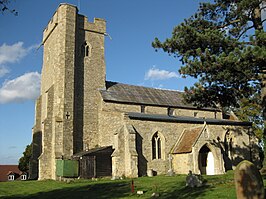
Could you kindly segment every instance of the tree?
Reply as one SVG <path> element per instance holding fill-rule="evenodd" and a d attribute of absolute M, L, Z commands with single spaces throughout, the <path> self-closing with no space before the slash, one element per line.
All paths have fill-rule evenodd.
<path fill-rule="evenodd" d="M 16 17 L 18 14 L 18 12 L 14 9 L 10 9 L 8 5 L 10 2 L 10 0 L 0 0 L 0 9 L 2 13 L 6 12 L 7 11 L 14 14 Z"/>
<path fill-rule="evenodd" d="M 264 0 L 214 0 L 213 3 L 200 3 L 198 11 L 192 16 L 179 25 L 175 27 L 172 33 L 172 37 L 167 39 L 162 43 L 157 37 L 152 44 L 156 50 L 161 49 L 166 52 L 179 58 L 183 65 L 179 71 L 184 77 L 189 76 L 198 78 L 198 82 L 193 86 L 189 88 L 185 88 L 185 100 L 192 103 L 196 106 L 201 107 L 211 106 L 226 107 L 233 110 L 244 110 L 244 105 L 252 109 L 252 104 L 257 104 L 257 114 L 260 114 L 264 109 L 264 118 L 266 118 L 266 113 L 265 109 L 266 103 L 266 90 L 265 86 L 266 80 L 266 35 L 263 29 L 263 22 L 266 21 L 261 19 L 261 12 L 266 6 Z M 244 117 L 252 118 L 251 116 L 245 115 Z M 242 111 L 242 114 L 249 112 Z"/>
<path fill-rule="evenodd" d="M 29 171 L 29 167 L 30 161 L 32 154 L 32 144 L 28 145 L 27 145 L 24 152 L 23 151 L 23 155 L 19 160 L 19 167 L 18 165 L 19 170 L 24 171 L 22 172 L 27 172 Z"/>

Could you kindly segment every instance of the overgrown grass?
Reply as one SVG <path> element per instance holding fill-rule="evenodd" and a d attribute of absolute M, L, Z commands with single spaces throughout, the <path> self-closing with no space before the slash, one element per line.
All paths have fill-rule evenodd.
<path fill-rule="evenodd" d="M 159 198 L 167 199 L 174 198 L 218 198 L 229 198 L 231 199 L 236 198 L 233 176 L 233 171 L 225 175 L 211 176 L 204 176 L 207 182 L 204 186 L 197 188 L 189 188 L 185 186 L 185 181 L 186 175 L 179 175 L 171 177 L 167 176 L 145 177 L 138 178 L 133 180 L 134 184 L 135 192 L 131 193 L 131 185 L 132 179 L 117 180 L 113 181 L 109 179 L 89 180 L 78 180 L 68 183 L 49 180 L 50 181 L 25 181 L 3 182 L 0 183 L 0 198 L 18 198 L 25 199 L 32 198 L 49 199 L 54 198 L 61 199 L 59 198 L 65 199 L 69 198 L 73 199 L 77 198 L 81 199 L 86 198 L 92 199 L 133 198 L 151 198 L 153 192 L 159 193 L 160 197 Z M 144 195 L 138 195 L 135 193 L 139 190 L 143 191 Z"/>

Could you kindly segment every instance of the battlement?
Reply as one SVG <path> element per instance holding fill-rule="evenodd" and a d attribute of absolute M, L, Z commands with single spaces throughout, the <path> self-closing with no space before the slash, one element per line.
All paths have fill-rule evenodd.
<path fill-rule="evenodd" d="M 56 27 L 58 23 L 58 14 L 56 11 L 46 27 L 43 32 L 43 39 L 42 43 L 44 44 L 44 43 L 48 37 Z"/>
<path fill-rule="evenodd" d="M 61 3 L 58 7 L 57 9 L 54 13 L 52 17 L 49 21 L 46 27 L 43 32 L 43 40 L 42 45 L 47 40 L 50 35 L 54 30 L 58 24 L 60 19 L 60 13 L 62 16 L 63 12 L 62 9 L 68 10 L 66 9 L 70 8 L 68 9 L 75 9 L 77 13 L 78 11 L 78 10 L 76 6 L 69 4 L 65 3 Z"/>
<path fill-rule="evenodd" d="M 98 18 L 94 18 L 93 22 L 89 22 L 87 17 L 83 15 L 78 15 L 78 21 L 80 22 L 79 24 L 79 28 L 82 29 L 86 31 L 97 32 L 95 33 L 105 34 L 106 32 L 106 21 L 103 19 Z"/>
<path fill-rule="evenodd" d="M 46 43 L 45 42 L 60 22 L 60 19 L 64 18 L 65 13 L 64 12 L 63 10 L 66 10 L 66 14 L 70 9 L 73 13 L 73 10 L 78 13 L 78 10 L 76 6 L 67 3 L 63 3 L 59 5 L 59 6 L 48 23 L 46 27 L 43 32 L 43 39 L 42 44 Z M 98 18 L 94 18 L 93 22 L 89 22 L 88 19 L 88 17 L 80 14 L 78 14 L 77 17 L 78 28 L 83 29 L 83 30 L 97 33 L 104 34 L 106 33 L 106 21 L 103 19 Z"/>

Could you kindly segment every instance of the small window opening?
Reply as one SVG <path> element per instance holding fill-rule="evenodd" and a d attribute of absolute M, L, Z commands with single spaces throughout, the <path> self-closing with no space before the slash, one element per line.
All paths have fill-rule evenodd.
<path fill-rule="evenodd" d="M 167 107 L 169 108 L 167 110 L 168 114 L 167 112 L 168 116 L 173 116 L 174 112 L 174 108 Z"/>
<path fill-rule="evenodd" d="M 15 176 L 13 175 L 9 175 L 8 178 L 9 181 L 13 181 Z"/>
<path fill-rule="evenodd" d="M 21 175 L 21 180 L 27 180 L 27 175 L 23 174 L 25 175 Z"/>
<path fill-rule="evenodd" d="M 155 133 L 152 139 L 152 159 L 161 159 L 162 155 L 161 139 L 160 138 L 158 134 L 159 133 Z"/>
<path fill-rule="evenodd" d="M 68 112 L 66 112 L 66 119 L 69 119 L 70 117 L 70 113 Z"/>
<path fill-rule="evenodd" d="M 85 55 L 86 57 L 89 56 L 89 46 L 87 44 L 85 47 Z"/>
<path fill-rule="evenodd" d="M 194 117 L 197 117 L 198 116 L 198 112 L 194 112 Z"/>
<path fill-rule="evenodd" d="M 145 113 L 145 106 L 143 105 L 141 105 L 141 113 Z"/>
<path fill-rule="evenodd" d="M 84 57 L 88 57 L 90 54 L 90 46 L 86 43 L 88 42 L 84 42 L 82 46 L 81 47 L 81 55 Z"/>

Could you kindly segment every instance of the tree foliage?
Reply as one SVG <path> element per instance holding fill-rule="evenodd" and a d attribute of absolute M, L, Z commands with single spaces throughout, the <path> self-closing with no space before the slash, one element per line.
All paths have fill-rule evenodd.
<path fill-rule="evenodd" d="M 263 82 L 263 78 L 265 82 L 266 58 L 266 35 L 263 29 L 263 21 L 261 18 L 261 12 L 264 7 L 263 0 L 215 0 L 211 3 L 200 3 L 198 11 L 192 16 L 179 25 L 175 27 L 172 33 L 172 37 L 162 42 L 156 37 L 152 45 L 156 50 L 161 49 L 166 52 L 179 58 L 183 65 L 179 71 L 184 77 L 190 76 L 198 78 L 198 82 L 193 86 L 189 88 L 185 88 L 185 100 L 199 107 L 214 106 L 240 108 L 244 105 L 255 111 L 251 104 L 263 105 L 265 110 L 265 89 L 262 93 Z M 256 107 L 258 115 L 261 111 L 261 107 Z M 249 113 L 242 109 L 243 113 Z M 260 98 L 261 93 L 264 98 Z"/>
<path fill-rule="evenodd" d="M 0 11 L 1 9 L 0 13 L 1 11 L 3 13 L 9 11 L 7 12 L 13 13 L 16 17 L 18 14 L 18 12 L 14 9 L 9 9 L 11 8 L 7 5 L 10 3 L 10 0 L 0 0 Z"/>
<path fill-rule="evenodd" d="M 24 152 L 23 151 L 23 155 L 19 160 L 19 164 L 18 168 L 22 171 L 27 172 L 29 171 L 30 161 L 32 154 L 32 144 L 28 145 L 27 145 Z"/>

